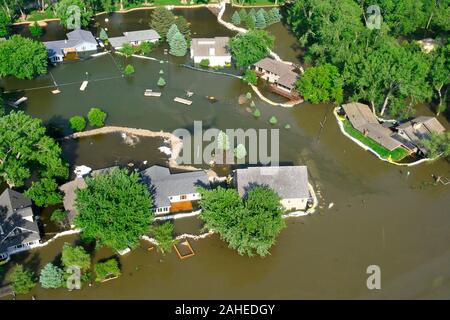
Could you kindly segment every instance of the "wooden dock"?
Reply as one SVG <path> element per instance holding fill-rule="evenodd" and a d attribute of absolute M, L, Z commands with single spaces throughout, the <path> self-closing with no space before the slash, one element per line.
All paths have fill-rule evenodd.
<path fill-rule="evenodd" d="M 173 246 L 180 260 L 181 259 L 182 260 L 196 255 L 193 249 L 188 240 L 186 240 L 178 244 L 174 244 Z M 179 249 L 178 247 L 179 245 Z"/>
<path fill-rule="evenodd" d="M 185 99 L 177 97 L 173 99 L 175 100 L 173 101 L 187 105 L 191 105 L 192 103 L 192 101 Z"/>
<path fill-rule="evenodd" d="M 88 81 L 83 81 L 83 82 L 80 87 L 80 91 L 84 91 L 86 88 L 88 84 Z"/>
<path fill-rule="evenodd" d="M 160 97 L 161 96 L 161 92 L 154 92 L 150 89 L 146 89 L 145 93 L 144 91 L 144 96 L 156 97 Z"/>

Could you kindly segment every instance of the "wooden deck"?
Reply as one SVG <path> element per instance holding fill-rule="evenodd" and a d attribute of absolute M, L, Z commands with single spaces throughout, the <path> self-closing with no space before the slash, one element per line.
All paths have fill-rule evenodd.
<path fill-rule="evenodd" d="M 179 202 L 171 203 L 170 213 L 187 212 L 189 212 L 194 211 L 194 207 L 192 202 L 190 201 L 181 201 L 183 202 Z"/>
<path fill-rule="evenodd" d="M 289 92 L 286 91 L 277 87 L 275 84 L 271 84 L 270 82 L 269 87 L 269 89 L 270 91 L 282 96 L 291 100 L 296 100 L 300 99 L 300 97 L 299 93 L 295 91 Z"/>

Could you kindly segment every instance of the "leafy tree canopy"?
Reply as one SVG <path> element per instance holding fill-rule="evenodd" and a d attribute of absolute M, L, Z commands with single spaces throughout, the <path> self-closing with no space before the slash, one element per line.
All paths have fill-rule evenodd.
<path fill-rule="evenodd" d="M 249 191 L 245 200 L 241 199 L 238 193 L 235 189 L 224 189 L 220 187 L 212 190 L 200 189 L 202 196 L 200 203 L 202 209 L 202 213 L 200 217 L 205 223 L 206 228 L 219 233 L 222 239 L 229 243 L 230 248 L 237 250 L 239 254 L 244 255 L 253 256 L 257 254 L 261 256 L 266 256 L 269 252 L 270 247 L 274 244 L 278 235 L 285 225 L 282 215 L 282 209 L 279 196 L 271 189 L 264 187 L 257 187 L 253 188 Z"/>
<path fill-rule="evenodd" d="M 37 182 L 33 182 L 31 187 L 26 191 L 26 195 L 34 201 L 37 206 L 43 206 L 54 205 L 62 202 L 62 196 L 58 190 L 58 185 L 54 179 L 44 178 Z"/>
<path fill-rule="evenodd" d="M 74 16 L 74 11 L 68 9 L 74 5 L 80 9 L 80 19 L 81 27 L 87 27 L 93 14 L 93 12 L 90 6 L 85 5 L 85 1 L 79 0 L 60 0 L 56 5 L 56 16 L 61 19 L 60 23 L 69 29 L 74 29 L 70 27 L 75 23 Z"/>
<path fill-rule="evenodd" d="M 8 40 L 0 42 L 0 76 L 14 76 L 20 79 L 31 79 L 35 76 L 47 73 L 47 59 L 48 57 L 47 50 L 43 43 L 35 41 L 31 39 L 25 38 L 19 35 L 14 35 Z"/>
<path fill-rule="evenodd" d="M 260 30 L 252 30 L 246 33 L 238 35 L 230 40 L 230 48 L 233 56 L 236 62 L 237 66 L 242 67 L 246 67 L 258 61 L 267 56 L 269 50 L 273 49 L 274 43 L 274 37 L 269 35 L 266 31 Z"/>
<path fill-rule="evenodd" d="M 2 10 L 0 10 L 0 37 L 5 37 L 9 35 L 9 26 L 11 22 L 11 21 L 8 15 Z"/>
<path fill-rule="evenodd" d="M 106 120 L 107 115 L 105 112 L 98 108 L 91 108 L 89 112 L 88 111 L 88 116 L 89 124 L 92 126 L 100 127 L 104 126 L 105 118 Z"/>
<path fill-rule="evenodd" d="M 106 280 L 109 277 L 117 277 L 121 275 L 121 273 L 118 262 L 116 259 L 112 258 L 104 262 L 100 262 L 96 264 L 95 268 L 96 276 L 96 281 L 99 282 Z"/>
<path fill-rule="evenodd" d="M 62 254 L 62 262 L 65 267 L 77 266 L 82 270 L 88 270 L 91 265 L 91 259 L 89 254 L 85 251 L 83 247 L 79 246 L 73 246 L 66 242 L 63 247 Z"/>
<path fill-rule="evenodd" d="M 147 187 L 139 182 L 139 177 L 137 173 L 128 174 L 127 170 L 123 169 L 115 169 L 111 173 L 86 179 L 87 187 L 86 189 L 76 191 L 76 200 L 75 205 L 79 213 L 75 219 L 75 226 L 83 230 L 83 234 L 88 238 L 96 239 L 99 245 L 104 245 L 112 248 L 116 250 L 122 250 L 129 247 L 134 248 L 139 244 L 139 237 L 148 232 L 151 223 L 153 219 L 153 214 L 151 210 L 152 205 L 152 201 L 149 193 Z"/>
<path fill-rule="evenodd" d="M 170 253 L 172 249 L 173 243 L 174 245 L 173 233 L 174 225 L 170 222 L 166 222 L 156 227 L 152 227 L 155 240 L 158 242 L 157 249 L 163 254 Z"/>
<path fill-rule="evenodd" d="M 3 177 L 10 186 L 22 186 L 25 180 L 31 176 L 31 172 L 35 170 L 39 173 L 41 177 L 48 178 L 56 177 L 67 178 L 68 174 L 68 168 L 61 158 L 61 149 L 56 142 L 45 134 L 46 129 L 42 125 L 41 121 L 30 116 L 21 111 L 17 112 L 13 111 L 11 113 L 0 118 L 0 176 Z"/>
<path fill-rule="evenodd" d="M 439 156 L 448 157 L 450 156 L 450 132 L 445 132 L 440 134 L 432 133 L 421 141 L 423 145 L 428 151 L 428 156 L 431 158 L 435 158 Z"/>
<path fill-rule="evenodd" d="M 17 294 L 27 294 L 33 289 L 35 285 L 33 272 L 25 269 L 22 265 L 16 265 L 13 270 L 9 276 L 9 280 L 11 284 L 13 291 Z"/>

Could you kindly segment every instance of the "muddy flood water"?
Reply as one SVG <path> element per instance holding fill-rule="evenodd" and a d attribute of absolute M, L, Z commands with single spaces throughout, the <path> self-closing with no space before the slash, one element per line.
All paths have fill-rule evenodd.
<path fill-rule="evenodd" d="M 149 55 L 169 62 L 154 61 L 109 54 L 80 62 L 63 64 L 50 68 L 51 74 L 32 80 L 3 79 L 1 84 L 11 97 L 26 95 L 29 99 L 22 107 L 26 112 L 59 129 L 61 134 L 71 133 L 67 123 L 70 116 L 86 114 L 91 107 L 100 107 L 108 113 L 107 124 L 170 132 L 178 128 L 192 129 L 194 120 L 202 120 L 204 128 L 280 128 L 280 159 L 283 164 L 308 165 L 310 180 L 319 194 L 320 207 L 315 214 L 300 218 L 290 218 L 267 258 L 250 258 L 240 256 L 216 236 L 190 243 L 197 255 L 183 261 L 173 252 L 165 256 L 146 249 L 151 245 L 143 241 L 140 248 L 120 258 L 123 275 L 116 280 L 85 287 L 78 291 L 34 289 L 32 293 L 38 299 L 224 299 L 397 298 L 450 298 L 450 186 L 434 185 L 432 174 L 450 178 L 450 165 L 445 159 L 409 168 L 386 164 L 362 149 L 340 133 L 330 105 L 312 105 L 305 103 L 293 108 L 275 107 L 253 98 L 262 115 L 258 120 L 238 104 L 238 96 L 249 91 L 248 87 L 237 78 L 192 70 L 178 65 L 189 62 L 187 58 L 176 59 L 163 53 L 164 45 Z M 156 149 L 164 143 L 158 139 L 142 139 L 136 146 L 126 146 L 119 134 L 81 139 L 63 143 L 64 154 L 72 166 L 84 164 L 95 168 L 133 163 L 137 167 L 165 163 L 168 157 Z M 207 9 L 175 10 L 190 22 L 194 37 L 219 36 L 233 36 L 232 32 L 217 24 L 214 15 Z M 123 31 L 147 28 L 149 11 L 138 11 L 126 14 L 111 14 L 107 23 L 102 15 L 96 18 L 102 27 L 107 26 L 113 37 Z M 57 240 L 46 247 L 15 256 L 12 261 L 25 262 L 36 270 L 47 263 L 58 259 L 64 242 L 77 242 L 79 236 L 68 236 Z M 276 52 L 284 59 L 295 61 L 301 53 L 294 38 L 281 23 L 268 29 L 276 38 Z M 381 290 L 374 292 L 366 288 L 366 270 L 369 265 L 380 265 L 382 278 Z M 201 223 L 197 218 L 175 220 L 176 233 L 200 233 Z M 185 89 L 194 92 L 193 103 L 190 107 L 173 102 L 173 97 L 185 97 Z M 50 23 L 45 37 L 63 37 L 65 32 L 56 24 Z M 130 62 L 137 72 L 130 78 L 122 78 L 120 69 Z M 94 252 L 94 261 L 114 255 L 107 248 Z M 146 88 L 162 91 L 161 98 L 143 97 Z M 161 69 L 168 85 L 160 90 L 156 84 Z M 53 77 L 60 87 L 61 94 L 51 94 Z M 81 82 L 86 79 L 90 81 L 85 93 L 79 90 Z M 419 114 L 433 114 L 425 105 L 418 109 Z M 267 122 L 272 115 L 279 119 L 274 127 Z M 449 122 L 442 116 L 438 119 L 450 130 Z M 218 102 L 210 103 L 206 96 L 213 96 Z M 285 124 L 290 124 L 290 130 L 284 129 Z M 18 297 L 29 300 L 31 295 Z M 227 8 L 226 18 L 232 14 Z"/>

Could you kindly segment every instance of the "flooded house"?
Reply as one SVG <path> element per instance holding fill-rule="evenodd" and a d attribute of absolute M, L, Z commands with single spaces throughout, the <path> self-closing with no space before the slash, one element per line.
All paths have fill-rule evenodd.
<path fill-rule="evenodd" d="M 129 44 L 133 46 L 137 46 L 144 42 L 154 43 L 160 40 L 160 36 L 156 30 L 152 29 L 147 29 L 145 30 L 131 31 L 123 33 L 123 36 L 116 37 L 112 37 L 108 38 L 111 45 L 115 50 L 122 48 L 125 44 Z"/>
<path fill-rule="evenodd" d="M 81 29 L 77 29 L 67 33 L 67 40 L 62 40 L 43 42 L 47 49 L 49 59 L 52 63 L 61 62 L 65 60 L 74 60 L 78 59 L 80 54 L 87 54 L 96 52 L 98 43 L 91 32 Z"/>
<path fill-rule="evenodd" d="M 311 200 L 311 196 L 308 183 L 308 171 L 306 166 L 273 166 L 269 167 L 251 167 L 244 169 L 238 169 L 234 170 L 233 175 L 234 184 L 237 189 L 240 196 L 245 197 L 248 191 L 257 186 L 262 186 L 270 188 L 276 192 L 281 199 L 281 204 L 286 211 L 306 210 Z"/>
<path fill-rule="evenodd" d="M 297 68 L 294 66 L 289 64 L 269 58 L 265 58 L 253 64 L 253 69 L 254 69 L 258 77 L 265 80 L 269 83 L 269 89 L 274 92 L 289 99 L 294 100 L 299 98 L 300 96 L 296 89 L 296 83 L 299 78 L 299 74 L 294 71 Z"/>
<path fill-rule="evenodd" d="M 426 156 L 428 151 L 425 147 L 421 142 L 422 140 L 427 138 L 431 133 L 440 134 L 446 131 L 445 127 L 434 117 L 424 116 L 420 116 L 401 124 L 396 127 L 397 135 L 398 138 L 409 142 L 408 147 L 412 152 L 416 152 Z"/>
<path fill-rule="evenodd" d="M 394 137 L 395 133 L 389 128 L 382 125 L 378 120 L 368 105 L 356 102 L 346 104 L 342 104 L 342 108 L 345 113 L 346 118 L 349 120 L 353 127 L 365 136 L 368 137 L 390 151 L 392 151 L 399 147 L 403 147 L 406 142 L 404 141 L 400 141 Z"/>
<path fill-rule="evenodd" d="M 192 39 L 190 51 L 190 56 L 194 63 L 199 64 L 203 60 L 209 60 L 209 66 L 224 66 L 231 63 L 231 53 L 228 46 L 230 39 L 229 37 L 215 37 L 213 38 L 196 38 Z"/>
<path fill-rule="evenodd" d="M 209 180 L 206 172 L 203 170 L 179 173 L 171 173 L 169 168 L 156 165 L 148 168 L 140 173 L 142 182 L 148 186 L 150 193 L 153 197 L 153 210 L 156 215 L 162 215 L 170 213 L 177 213 L 194 211 L 196 202 L 201 199 L 201 195 L 197 190 L 198 187 L 210 188 Z"/>
<path fill-rule="evenodd" d="M 31 249 L 39 245 L 41 238 L 37 222 L 34 219 L 31 200 L 20 193 L 11 189 L 6 189 L 0 196 L 0 260 L 8 259 L 10 255 Z"/>

